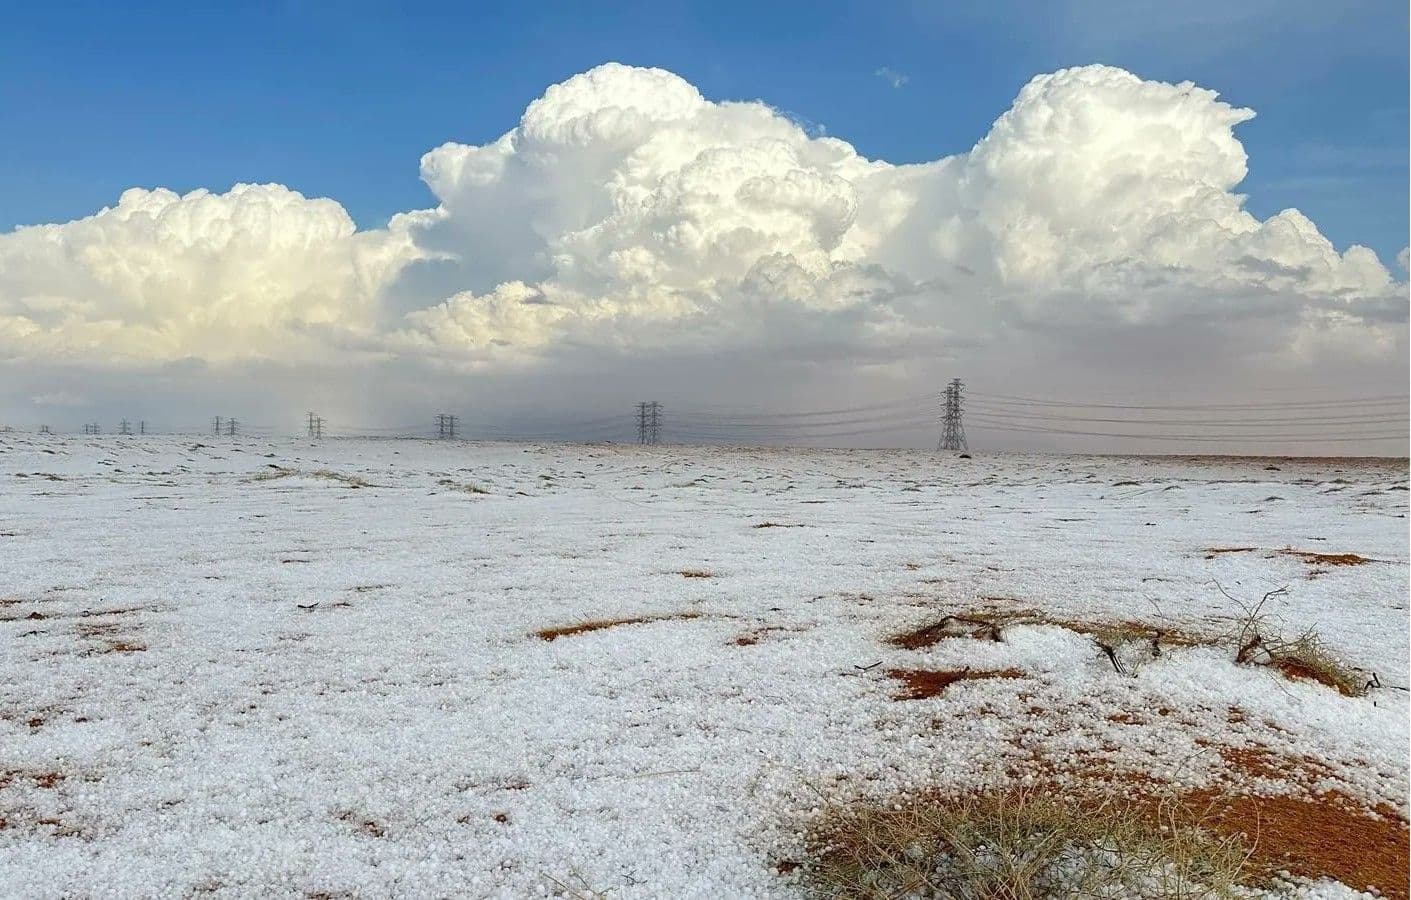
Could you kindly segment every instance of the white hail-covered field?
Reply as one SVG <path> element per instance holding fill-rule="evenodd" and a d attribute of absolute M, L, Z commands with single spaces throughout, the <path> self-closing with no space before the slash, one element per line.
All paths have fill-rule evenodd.
<path fill-rule="evenodd" d="M 0 897 L 196 896 L 521 897 L 542 894 L 624 897 L 798 897 L 802 831 L 823 797 L 884 797 L 919 786 L 989 787 L 1024 779 L 1026 759 L 1135 773 L 1195 789 L 1232 779 L 1229 748 L 1317 760 L 1318 787 L 1405 812 L 1407 791 L 1408 526 L 1405 462 L 1062 457 L 904 452 L 482 444 L 461 442 L 0 436 Z M 1287 585 L 1264 609 L 1291 633 L 1313 625 L 1333 651 L 1383 685 L 1358 698 L 1232 659 L 1226 648 L 1173 645 L 1122 675 L 1078 624 L 1139 620 L 1193 633 L 1227 633 L 1245 604 Z M 996 641 L 959 637 L 907 651 L 887 639 L 952 612 L 1034 613 Z M 1020 677 L 959 681 L 937 697 L 901 702 L 892 669 L 1018 670 Z M 616 618 L 645 620 L 544 640 L 538 630 Z M 1367 564 L 1335 566 L 1287 550 L 1365 556 Z M 1292 790 L 1272 778 L 1243 790 Z"/>

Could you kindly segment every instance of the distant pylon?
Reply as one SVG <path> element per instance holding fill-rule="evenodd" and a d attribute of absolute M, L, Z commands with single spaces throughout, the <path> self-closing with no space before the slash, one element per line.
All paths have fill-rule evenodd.
<path fill-rule="evenodd" d="M 314 437 L 316 428 L 315 425 L 315 421 L 317 417 L 315 412 L 311 411 L 307 413 L 307 432 L 309 437 Z"/>
<path fill-rule="evenodd" d="M 218 435 L 222 434 L 222 424 L 223 420 L 221 416 L 215 416 L 213 420 L 213 434 Z"/>
<path fill-rule="evenodd" d="M 238 422 L 236 418 L 231 417 L 226 420 L 226 435 L 233 437 L 237 434 Z"/>
<path fill-rule="evenodd" d="M 963 452 L 968 450 L 962 417 L 962 398 L 964 390 L 963 382 L 956 377 L 947 385 L 943 394 L 943 423 L 942 435 L 938 446 L 939 450 Z"/>
<path fill-rule="evenodd" d="M 119 434 L 124 435 L 129 435 L 133 433 L 128 419 L 121 419 L 119 426 Z"/>
<path fill-rule="evenodd" d="M 438 439 L 454 439 L 457 420 L 458 416 L 446 414 L 439 414 L 436 416 L 438 433 Z"/>
<path fill-rule="evenodd" d="M 659 435 L 661 420 L 661 404 L 656 401 L 638 403 L 638 428 L 639 444 L 652 445 L 659 443 Z"/>

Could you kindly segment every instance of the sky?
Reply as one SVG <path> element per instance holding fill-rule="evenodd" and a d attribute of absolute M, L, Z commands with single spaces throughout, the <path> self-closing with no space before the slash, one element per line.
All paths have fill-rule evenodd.
<path fill-rule="evenodd" d="M 843 441 L 923 445 L 935 435 L 889 431 L 897 408 L 960 375 L 977 395 L 1130 407 L 1241 405 L 1273 421 L 1293 403 L 1402 397 L 1406 389 L 1407 7 L 1385 2 L 1004 3 L 621 3 L 608 8 L 293 1 L 281 3 L 32 4 L 10 12 L 0 45 L 0 422 L 62 424 L 125 415 L 173 424 L 203 421 L 214 406 L 277 426 L 314 403 L 347 426 L 389 427 L 445 407 L 506 431 L 596 422 L 654 390 L 701 434 L 795 438 L 857 430 Z M 1152 444 L 1105 437 L 1095 421 L 1058 429 L 1048 417 L 1039 431 L 970 430 L 988 444 L 1083 449 L 1193 449 L 1164 437 Z M 1344 434 L 1403 433 L 1396 441 L 1194 442 L 1219 449 L 1405 452 L 1403 424 L 1349 418 Z M 877 424 L 747 430 L 748 416 L 862 408 Z M 1071 410 L 1010 401 L 1015 415 Z"/>

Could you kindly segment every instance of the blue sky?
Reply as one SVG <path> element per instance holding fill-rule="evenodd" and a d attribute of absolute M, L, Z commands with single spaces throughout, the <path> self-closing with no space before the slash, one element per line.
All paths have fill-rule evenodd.
<path fill-rule="evenodd" d="M 678 71 L 713 99 L 762 99 L 847 141 L 867 155 L 899 162 L 924 160 L 965 150 L 981 137 L 1029 76 L 1065 66 L 1104 61 L 1162 81 L 1194 80 L 1259 113 L 1238 131 L 1251 157 L 1249 208 L 1262 217 L 1292 205 L 1306 212 L 1338 246 L 1366 243 L 1390 265 L 1407 240 L 1407 7 L 1398 2 L 1276 2 L 1157 4 L 1104 2 L 1004 3 L 622 3 L 595 9 L 579 3 L 489 6 L 465 4 L 291 1 L 282 3 L 229 3 L 216 10 L 189 3 L 56 3 L 13 6 L 0 37 L 0 227 L 77 218 L 113 203 L 126 186 L 224 189 L 236 181 L 281 182 L 312 196 L 334 196 L 364 227 L 432 201 L 416 174 L 419 155 L 446 140 L 480 143 L 504 133 L 545 86 L 608 59 Z M 884 67 L 907 77 L 900 87 L 874 73 Z"/>

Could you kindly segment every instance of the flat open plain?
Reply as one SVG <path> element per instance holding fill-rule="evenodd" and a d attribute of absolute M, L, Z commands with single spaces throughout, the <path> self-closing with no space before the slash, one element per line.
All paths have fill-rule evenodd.
<path fill-rule="evenodd" d="M 802 897 L 808 821 L 825 798 L 883 798 L 915 788 L 990 789 L 1041 778 L 1157 783 L 1176 791 L 1327 800 L 1404 830 L 1407 792 L 1408 527 L 1406 461 L 1131 458 L 834 451 L 181 437 L 79 438 L 0 434 L 0 896 L 403 896 Z M 1254 603 L 1280 587 L 1263 609 L 1266 630 L 1315 631 L 1328 649 L 1374 688 L 1358 697 L 1251 660 L 1239 665 L 1228 642 Z M 1348 892 L 1317 878 L 1291 889 L 1329 897 Z"/>

